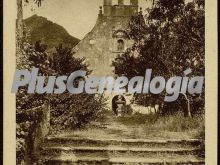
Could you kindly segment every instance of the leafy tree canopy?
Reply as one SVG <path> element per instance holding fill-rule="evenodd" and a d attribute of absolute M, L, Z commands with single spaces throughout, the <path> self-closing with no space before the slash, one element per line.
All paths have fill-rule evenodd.
<path fill-rule="evenodd" d="M 113 63 L 115 69 L 115 73 L 119 75 L 124 75 L 130 78 L 135 76 L 144 75 L 147 68 L 152 68 L 155 75 L 160 75 L 166 78 L 176 75 L 183 76 L 183 71 L 189 68 L 191 68 L 193 72 L 189 77 L 194 75 L 199 76 L 204 76 L 205 70 L 205 21 L 204 2 L 203 0 L 187 3 L 183 0 L 155 0 L 152 7 L 147 9 L 147 14 L 144 16 L 140 15 L 132 17 L 130 24 L 130 28 L 128 32 L 131 39 L 135 41 L 134 45 L 123 54 L 118 56 Z M 192 106 L 194 109 L 198 110 L 204 109 L 204 94 L 197 96 L 186 95 L 188 96 L 181 99 L 190 101 L 191 106 L 198 102 L 202 105 L 198 107 Z M 158 103 L 163 102 L 162 100 L 164 93 L 156 97 L 143 96 L 137 95 L 137 99 L 141 104 L 146 103 L 146 99 L 153 99 L 153 101 Z M 183 106 L 184 106 L 180 98 L 177 102 Z"/>

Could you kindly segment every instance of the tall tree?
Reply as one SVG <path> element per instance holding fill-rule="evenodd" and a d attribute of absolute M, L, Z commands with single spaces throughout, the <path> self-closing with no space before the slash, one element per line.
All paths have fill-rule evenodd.
<path fill-rule="evenodd" d="M 99 111 L 105 109 L 105 98 L 101 95 L 89 95 L 85 93 L 78 94 L 76 95 L 65 92 L 66 93 L 51 96 L 51 123 L 54 129 L 58 130 L 67 129 L 79 128 L 84 126 L 92 120 L 96 118 Z M 51 64 L 51 68 L 56 71 L 57 74 L 61 76 L 65 75 L 69 76 L 73 72 L 78 70 L 82 70 L 87 71 L 87 76 L 91 73 L 84 61 L 86 59 L 75 58 L 71 48 L 63 47 L 61 43 L 56 49 L 56 53 L 54 53 L 52 59 Z M 73 84 L 77 85 L 78 81 Z"/>
<path fill-rule="evenodd" d="M 24 40 L 25 40 L 24 36 L 24 32 L 23 15 L 23 3 L 29 3 L 29 0 L 17 0 L 17 12 L 16 29 L 16 62 L 17 64 L 21 63 L 18 61 L 21 60 L 23 58 L 24 58 L 21 54 L 22 49 Z M 34 0 L 34 1 L 37 5 L 39 7 L 41 6 L 42 0 Z"/>
<path fill-rule="evenodd" d="M 145 74 L 146 68 L 152 68 L 155 75 L 161 75 L 167 78 L 177 75 L 184 76 L 182 72 L 188 68 L 192 68 L 194 75 L 204 76 L 205 69 L 204 65 L 205 57 L 205 48 L 204 44 L 205 38 L 204 4 L 200 1 L 192 2 L 185 4 L 184 0 L 155 0 L 152 7 L 147 9 L 148 12 L 144 23 L 142 15 L 136 16 L 131 19 L 129 32 L 130 36 L 135 42 L 132 48 L 128 49 L 125 54 L 121 55 L 113 62 L 113 67 L 114 65 L 116 74 L 131 77 Z M 176 103 L 182 106 L 187 105 L 188 115 L 191 116 L 191 110 L 200 111 L 204 108 L 204 94 L 192 96 L 188 94 L 182 96 Z M 162 103 L 164 98 L 165 93 L 163 93 L 156 97 L 150 97 L 146 95 L 146 97 L 138 95 L 135 97 L 140 98 L 141 103 L 147 102 L 143 100 L 152 98 L 158 102 Z"/>

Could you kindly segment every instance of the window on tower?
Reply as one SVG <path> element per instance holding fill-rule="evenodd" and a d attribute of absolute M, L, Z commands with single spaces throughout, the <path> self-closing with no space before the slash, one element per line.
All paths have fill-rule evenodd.
<path fill-rule="evenodd" d="M 123 52 L 124 50 L 124 42 L 121 38 L 119 41 L 118 39 L 118 45 L 117 49 L 119 52 Z"/>

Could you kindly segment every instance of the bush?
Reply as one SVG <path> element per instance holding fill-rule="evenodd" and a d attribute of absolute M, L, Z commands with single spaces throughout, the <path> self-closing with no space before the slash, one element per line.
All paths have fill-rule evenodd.
<path fill-rule="evenodd" d="M 51 123 L 52 127 L 56 130 L 71 129 L 81 128 L 87 124 L 91 121 L 96 119 L 97 113 L 105 108 L 105 100 L 102 95 L 89 95 L 85 93 L 74 95 L 67 93 L 65 93 L 58 96 L 50 96 L 51 114 Z M 58 75 L 69 75 L 73 72 L 78 70 L 82 70 L 87 71 L 87 76 L 91 73 L 84 61 L 84 58 L 75 58 L 71 48 L 63 47 L 61 43 L 56 49 L 56 53 L 53 53 L 53 57 L 50 61 L 51 67 Z M 76 80 L 76 85 L 78 82 Z"/>
<path fill-rule="evenodd" d="M 34 138 L 32 134 L 36 128 L 37 123 L 41 120 L 41 109 L 35 109 L 38 107 L 42 107 L 47 99 L 47 95 L 29 94 L 27 92 L 27 87 L 21 87 L 16 95 L 16 127 L 17 125 L 16 132 L 16 152 L 17 156 L 16 158 L 17 164 L 21 164 L 21 161 L 33 161 L 25 159 L 31 159 L 33 155 L 32 151 L 33 149 L 33 144 Z M 40 49 L 45 46 L 41 46 L 39 41 L 35 46 L 28 43 L 26 37 L 25 40 L 22 44 L 22 49 L 17 54 L 17 69 L 25 69 L 29 70 L 33 67 L 39 68 L 41 74 L 46 75 L 53 72 L 49 67 L 47 59 L 47 54 L 44 49 Z"/>
<path fill-rule="evenodd" d="M 189 77 L 198 76 L 204 76 L 205 72 L 205 16 L 204 3 L 199 3 L 196 1 L 186 3 L 182 0 L 181 1 L 171 0 L 167 1 L 159 0 L 154 0 L 152 7 L 148 8 L 147 14 L 143 17 L 142 15 L 134 16 L 131 19 L 127 31 L 129 38 L 133 39 L 134 43 L 131 48 L 129 48 L 122 54 L 118 55 L 112 64 L 115 68 L 115 73 L 119 76 L 125 76 L 129 78 L 136 76 L 141 76 L 145 75 L 146 69 L 150 67 L 153 71 L 152 76 L 160 75 L 166 79 L 175 75 L 182 77 L 183 71 L 187 68 L 191 68 L 193 72 Z M 168 108 L 164 108 L 164 113 L 173 113 L 169 110 L 180 110 L 175 108 L 176 106 L 180 107 L 184 107 L 184 111 L 186 110 L 193 113 L 186 113 L 190 116 L 195 114 L 204 113 L 205 96 L 203 91 L 201 95 L 196 94 L 193 96 L 187 92 L 181 99 L 179 96 L 177 105 L 168 105 Z M 140 94 L 135 94 L 135 100 L 138 104 L 146 106 L 148 104 L 155 105 L 157 104 L 162 105 L 166 92 L 164 91 L 157 95 L 150 94 L 146 95 Z M 174 106 L 174 109 L 169 108 Z"/>
<path fill-rule="evenodd" d="M 78 95 L 75 95 L 69 96 L 69 103 L 67 102 L 59 104 L 59 106 L 53 106 L 53 108 L 51 111 L 51 124 L 54 130 L 73 129 L 81 128 L 83 127 L 91 121 L 96 119 L 98 117 L 98 113 L 103 110 L 105 110 L 105 101 L 106 101 L 104 97 L 100 95 L 95 95 L 82 94 Z M 64 96 L 64 97 L 66 101 L 68 96 Z"/>
<path fill-rule="evenodd" d="M 125 105 L 123 106 L 122 107 L 122 114 L 125 115 L 131 115 L 133 111 L 130 105 Z"/>

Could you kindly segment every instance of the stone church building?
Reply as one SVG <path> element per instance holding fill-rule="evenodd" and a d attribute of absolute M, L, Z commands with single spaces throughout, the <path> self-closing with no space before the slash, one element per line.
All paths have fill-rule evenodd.
<path fill-rule="evenodd" d="M 130 41 L 128 35 L 126 32 L 129 27 L 130 18 L 136 14 L 141 14 L 141 11 L 138 13 L 138 0 L 130 0 L 130 4 L 125 4 L 123 0 L 118 0 L 118 4 L 113 5 L 112 0 L 103 0 L 104 4 L 100 8 L 97 21 L 94 27 L 81 41 L 73 50 L 75 52 L 74 56 L 82 58 L 82 57 L 86 57 L 86 61 L 89 65 L 89 69 L 93 70 L 92 75 L 101 76 L 114 76 L 114 69 L 111 65 L 113 60 L 117 57 L 118 54 L 124 53 L 126 49 L 132 46 L 133 42 L 131 39 Z"/>

